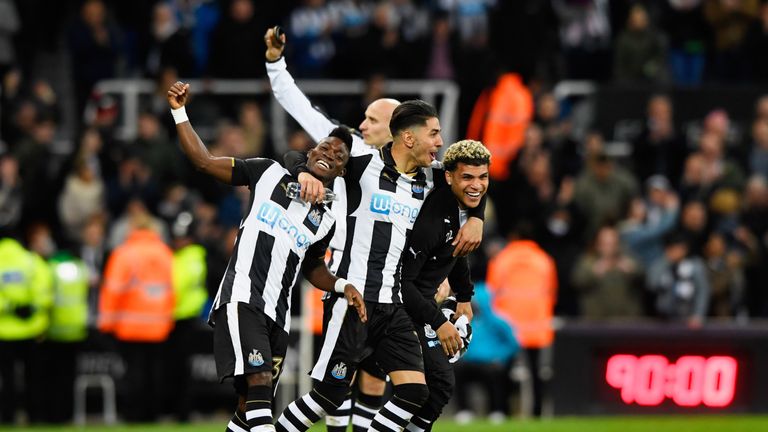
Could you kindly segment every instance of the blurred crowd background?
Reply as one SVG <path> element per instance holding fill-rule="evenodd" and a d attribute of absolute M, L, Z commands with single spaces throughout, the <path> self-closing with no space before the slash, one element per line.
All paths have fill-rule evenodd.
<path fill-rule="evenodd" d="M 358 126 L 368 102 L 384 95 L 384 82 L 397 79 L 452 80 L 460 87 L 458 135 L 482 140 L 494 154 L 485 241 L 471 261 L 485 315 L 501 317 L 516 333 L 509 350 L 482 349 L 499 345 L 499 339 L 478 337 L 464 367 L 493 364 L 505 376 L 520 344 L 534 361 L 552 342 L 552 317 L 595 320 L 663 320 L 696 328 L 716 320 L 741 323 L 768 316 L 768 61 L 768 2 L 756 0 L 385 0 L 318 0 L 267 2 L 246 0 L 21 1 L 0 0 L 0 231 L 1 257 L 43 257 L 37 272 L 51 272 L 35 281 L 36 294 L 0 297 L 0 324 L 50 315 L 21 332 L 0 332 L 0 354 L 4 367 L 23 351 L 28 365 L 42 355 L 37 340 L 53 341 L 54 349 L 86 338 L 84 332 L 58 339 L 51 334 L 64 316 L 77 316 L 84 330 L 98 328 L 99 294 L 111 285 L 105 267 L 111 252 L 130 245 L 138 231 L 153 248 L 170 247 L 186 274 L 196 265 L 204 270 L 177 290 L 176 320 L 200 320 L 224 273 L 249 191 L 222 185 L 196 172 L 181 154 L 165 98 L 167 87 L 179 78 L 265 80 L 263 36 L 267 28 L 278 23 L 287 31 L 287 67 L 296 78 L 364 79 L 368 84 L 362 98 L 321 98 L 322 108 L 349 126 Z M 203 92 L 190 104 L 190 116 L 214 155 L 281 158 L 279 148 L 305 149 L 313 143 L 295 124 L 288 143 L 272 143 L 266 97 L 211 97 Z M 626 128 L 596 128 L 593 121 L 613 109 L 600 104 L 593 113 L 555 91 L 558 85 L 578 81 L 614 89 L 645 89 L 636 110 L 642 114 Z M 122 140 L 115 131 L 123 110 L 120 99 L 93 90 L 96 83 L 113 78 L 149 79 L 156 83 L 156 93 L 141 100 L 136 139 Z M 711 88 L 724 103 L 700 108 L 705 114 L 683 121 L 675 114 L 680 95 Z M 18 283 L 12 270 L 19 260 L 0 259 L 4 285 Z M 733 89 L 746 90 L 736 114 L 727 102 Z M 165 344 L 171 330 L 153 339 L 126 338 L 129 343 Z M 68 309 L 67 296 L 87 299 L 77 312 Z M 193 303 L 178 314 L 180 297 Z M 504 391 L 490 378 L 492 396 Z M 13 389 L 4 373 L 3 396 Z M 202 247 L 180 259 L 189 245 Z M 3 422 L 13 417 L 3 402 Z M 49 421 L 70 418 L 67 409 Z M 30 420 L 47 418 L 32 409 Z M 503 402 L 490 411 L 507 413 Z M 478 325 L 498 326 L 499 319 Z"/>

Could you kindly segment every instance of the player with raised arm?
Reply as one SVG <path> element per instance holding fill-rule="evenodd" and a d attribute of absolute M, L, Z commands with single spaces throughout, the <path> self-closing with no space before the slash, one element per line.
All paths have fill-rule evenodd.
<path fill-rule="evenodd" d="M 361 295 L 352 284 L 331 274 L 324 263 L 325 252 L 334 230 L 335 218 L 327 206 L 321 203 L 309 203 L 287 196 L 288 184 L 296 179 L 274 160 L 258 158 L 244 160 L 230 157 L 215 157 L 210 154 L 189 122 L 184 108 L 190 95 L 189 84 L 175 82 L 166 94 L 176 125 L 182 150 L 196 168 L 222 182 L 236 186 L 248 186 L 250 190 L 250 205 L 241 223 L 234 249 L 209 315 L 209 322 L 214 328 L 214 352 L 218 375 L 221 380 L 232 376 L 239 399 L 237 408 L 227 427 L 228 431 L 273 432 L 271 404 L 286 351 L 290 319 L 291 289 L 300 271 L 316 287 L 343 296 L 345 307 L 356 310 L 359 321 L 366 321 L 366 312 Z M 343 173 L 348 162 L 351 137 L 346 128 L 336 128 L 308 154 L 307 170 L 327 184 Z"/>
<path fill-rule="evenodd" d="M 396 274 L 405 243 L 425 198 L 436 186 L 446 184 L 443 169 L 430 168 L 442 144 L 439 121 L 435 108 L 422 100 L 405 101 L 394 110 L 389 126 L 395 140 L 378 151 L 350 158 L 345 176 L 345 192 L 347 199 L 347 236 L 336 274 L 351 281 L 363 290 L 369 321 L 364 325 L 352 314 L 345 313 L 339 298 L 335 299 L 324 329 L 323 348 L 311 374 L 314 381 L 313 390 L 288 406 L 278 420 L 276 427 L 279 431 L 304 431 L 344 400 L 351 377 L 356 370 L 364 348 L 371 349 L 376 362 L 390 377 L 394 386 L 393 397 L 372 420 L 370 428 L 381 431 L 402 430 L 427 397 L 428 393 L 424 377 L 420 343 L 410 319 L 402 306 Z M 290 172 L 307 174 L 306 156 L 292 152 L 293 163 L 287 158 Z M 470 210 L 470 223 L 481 232 L 484 204 Z"/>
<path fill-rule="evenodd" d="M 263 37 L 267 48 L 265 53 L 266 67 L 275 98 L 315 141 L 320 139 L 328 128 L 338 124 L 336 120 L 332 119 L 315 107 L 296 85 L 288 70 L 283 54 L 285 47 L 286 39 L 284 34 L 275 34 L 276 28 L 270 28 Z M 328 414 L 325 421 L 329 432 L 340 432 L 346 429 L 351 417 L 354 432 L 360 432 L 368 428 L 372 419 L 383 403 L 383 395 L 385 391 L 385 375 L 370 357 L 361 361 L 355 380 L 358 387 L 354 402 L 348 398 L 342 403 L 338 409 Z M 363 155 L 374 149 L 378 149 L 392 141 L 389 124 L 393 111 L 400 101 L 388 98 L 381 98 L 370 103 L 365 111 L 363 120 L 358 127 L 360 133 L 353 133 L 353 142 L 351 156 Z M 344 179 L 339 176 L 334 183 L 334 190 L 338 203 L 332 210 L 336 215 L 337 223 L 334 237 L 330 244 L 332 255 L 330 266 L 332 272 L 336 272 L 340 263 L 346 237 L 346 199 Z M 303 197 L 321 198 L 323 189 L 317 181 L 308 176 L 301 176 Z M 462 239 L 466 239 L 463 230 L 456 238 L 457 251 L 464 251 L 469 248 Z M 329 313 L 332 306 L 326 295 L 324 303 L 324 314 Z"/>
<path fill-rule="evenodd" d="M 407 428 L 411 432 L 429 431 L 452 395 L 455 382 L 452 364 L 458 359 L 459 353 L 467 348 L 463 339 L 469 335 L 468 324 L 472 317 L 471 301 L 473 290 L 467 257 L 454 257 L 451 242 L 462 225 L 466 222 L 468 211 L 479 205 L 488 188 L 489 176 L 490 152 L 478 141 L 464 140 L 451 145 L 446 152 L 443 161 L 446 181 L 450 187 L 438 189 L 427 197 L 415 223 L 402 257 L 401 278 L 403 303 L 415 326 L 421 343 L 429 395 L 428 400 L 412 418 Z M 440 284 L 447 277 L 456 295 L 457 306 L 453 317 L 446 317 L 434 298 Z"/>

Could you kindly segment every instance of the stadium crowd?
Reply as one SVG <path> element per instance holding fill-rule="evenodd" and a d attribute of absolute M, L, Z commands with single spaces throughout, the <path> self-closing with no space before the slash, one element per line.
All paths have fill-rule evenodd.
<path fill-rule="evenodd" d="M 460 86 L 460 134 L 483 141 L 494 154 L 484 247 L 472 257 L 473 278 L 487 286 L 477 313 L 478 331 L 500 325 L 493 315 L 510 324 L 531 360 L 552 343 L 552 316 L 596 320 L 635 320 L 652 318 L 698 327 L 713 319 L 740 321 L 768 317 L 768 105 L 768 97 L 755 93 L 752 118 L 738 120 L 748 133 L 734 135 L 735 121 L 726 110 L 713 107 L 692 133 L 675 120 L 675 105 L 662 86 L 696 87 L 708 84 L 765 83 L 768 76 L 768 2 L 755 0 L 610 1 L 606 0 L 431 0 L 259 2 L 249 0 L 23 1 L 0 0 L 0 73 L 2 77 L 0 140 L 0 358 L 4 378 L 11 376 L 14 357 L 24 358 L 31 372 L 45 366 L 33 360 L 43 354 L 75 358 L 67 343 L 85 340 L 85 328 L 114 331 L 97 315 L 115 272 L 104 271 L 111 253 L 138 240 L 167 245 L 168 289 L 174 264 L 204 270 L 177 290 L 177 304 L 164 310 L 168 320 L 181 321 L 204 315 L 224 273 L 249 192 L 211 182 L 190 165 L 179 150 L 164 93 L 177 78 L 264 79 L 263 36 L 266 28 L 280 22 L 287 32 L 289 68 L 297 78 L 366 78 L 371 87 L 360 102 L 323 106 L 346 124 L 357 125 L 367 103 L 381 96 L 385 79 L 446 79 Z M 553 85 L 572 78 L 606 83 L 656 85 L 660 91 L 648 95 L 646 117 L 623 158 L 610 150 L 611 137 L 590 129 L 552 92 Z M 209 151 L 215 155 L 279 157 L 261 99 L 202 97 L 190 116 L 209 126 Z M 158 94 L 143 101 L 136 140 L 122 141 L 114 131 L 122 110 L 118 100 L 92 91 L 98 81 L 117 77 L 154 79 Z M 489 370 L 507 372 L 517 350 L 488 350 L 500 340 L 478 336 L 458 375 L 480 364 L 496 365 Z M 25 295 L 13 275 L 22 257 L 29 256 L 36 264 L 19 274 L 36 277 Z M 40 66 L 40 53 L 63 53 L 70 66 L 53 71 Z M 13 422 L 13 387 L 3 379 L 2 422 Z M 63 421 L 71 411 L 48 413 L 38 405 L 30 413 L 30 420 Z M 291 135 L 288 148 L 307 151 L 314 143 L 299 129 Z M 168 344 L 170 329 L 161 335 L 128 336 L 126 341 Z M 54 335 L 56 329 L 74 325 L 83 331 Z M 74 310 L 66 297 L 87 299 Z M 189 245 L 203 246 L 189 256 Z M 178 302 L 193 295 L 192 305 Z M 30 327 L 10 323 L 34 321 Z M 73 110 L 75 122 L 64 120 Z"/>

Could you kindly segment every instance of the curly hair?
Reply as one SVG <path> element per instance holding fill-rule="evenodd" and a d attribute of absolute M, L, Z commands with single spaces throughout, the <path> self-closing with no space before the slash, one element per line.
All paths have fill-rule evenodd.
<path fill-rule="evenodd" d="M 443 164 L 446 171 L 454 171 L 459 162 L 475 166 L 490 164 L 491 154 L 489 150 L 479 141 L 471 140 L 461 140 L 451 145 L 447 150 L 443 158 Z"/>

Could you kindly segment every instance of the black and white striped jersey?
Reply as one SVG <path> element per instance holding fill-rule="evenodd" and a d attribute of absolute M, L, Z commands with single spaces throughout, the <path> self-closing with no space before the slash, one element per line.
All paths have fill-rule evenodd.
<path fill-rule="evenodd" d="M 247 213 L 241 222 L 234 249 L 212 307 L 212 311 L 228 303 L 235 302 L 247 303 L 262 311 L 288 333 L 290 326 L 291 289 L 295 283 L 304 256 L 320 257 L 324 255 L 333 234 L 335 218 L 329 208 L 323 205 L 310 205 L 300 200 L 292 200 L 285 195 L 288 183 L 296 180 L 281 165 L 270 159 L 255 158 L 245 160 L 233 159 L 232 185 L 247 185 L 250 189 L 250 201 Z"/>
<path fill-rule="evenodd" d="M 285 59 L 281 58 L 274 62 L 266 62 L 266 68 L 274 96 L 287 113 L 292 116 L 311 137 L 316 142 L 328 136 L 331 130 L 340 125 L 338 121 L 329 117 L 317 107 L 313 106 L 311 102 L 296 85 L 294 80 L 287 69 Z M 335 274 L 346 238 L 346 205 L 345 180 L 341 177 L 336 178 L 333 189 L 337 198 L 331 210 L 334 214 L 336 221 L 335 234 L 330 244 L 333 254 L 331 269 Z M 352 136 L 353 140 L 350 157 L 370 154 L 378 150 L 366 144 L 359 132 L 353 130 Z"/>

